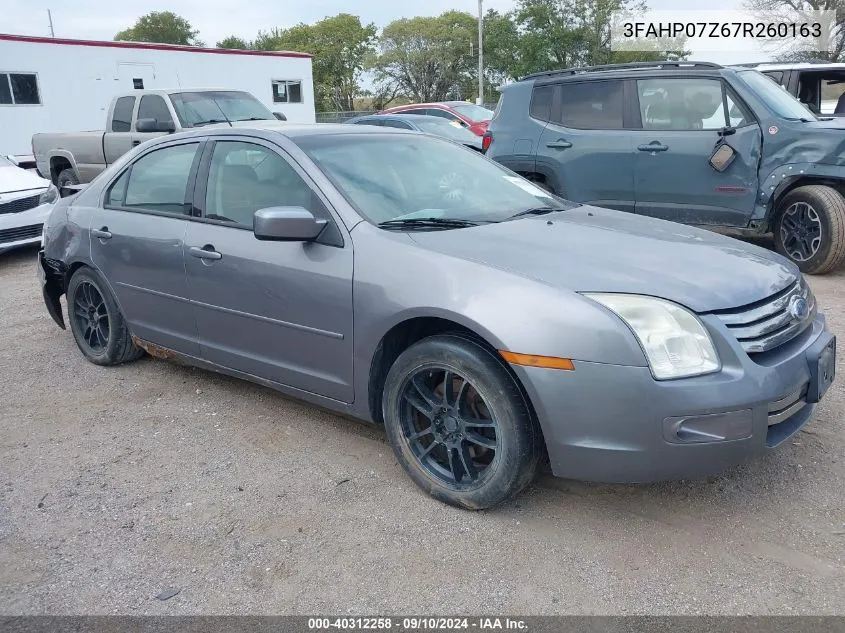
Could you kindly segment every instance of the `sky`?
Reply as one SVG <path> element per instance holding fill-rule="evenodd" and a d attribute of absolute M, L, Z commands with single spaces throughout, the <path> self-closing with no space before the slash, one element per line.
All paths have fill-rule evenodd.
<path fill-rule="evenodd" d="M 300 22 L 308 23 L 342 12 L 358 14 L 363 22 L 374 22 L 379 28 L 398 18 L 419 15 L 436 15 L 453 8 L 477 13 L 477 0 L 403 0 L 399 2 L 388 0 L 310 0 L 304 3 L 286 0 L 170 0 L 165 4 L 144 0 L 122 3 L 112 0 L 0 0 L 0 33 L 7 33 L 46 36 L 50 35 L 47 9 L 51 9 L 55 36 L 60 37 L 86 39 L 112 39 L 117 32 L 132 25 L 138 17 L 151 11 L 171 10 L 184 17 L 200 32 L 199 37 L 210 46 L 231 33 L 249 40 L 260 30 L 267 30 L 274 27 L 287 27 Z M 724 63 L 761 61 L 769 58 L 771 53 L 751 48 L 743 52 L 714 50 L 719 44 L 709 44 L 706 49 L 694 47 L 691 59 Z M 689 0 L 648 0 L 651 10 L 675 10 L 689 8 Z M 741 0 L 707 0 L 707 10 L 738 10 L 741 6 Z M 483 0 L 485 11 L 489 8 L 505 12 L 514 6 L 513 0 Z"/>

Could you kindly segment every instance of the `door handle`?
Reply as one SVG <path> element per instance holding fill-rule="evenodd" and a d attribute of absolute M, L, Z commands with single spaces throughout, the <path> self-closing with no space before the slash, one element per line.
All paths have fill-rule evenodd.
<path fill-rule="evenodd" d="M 649 152 L 661 152 L 666 151 L 669 149 L 668 145 L 663 144 L 658 141 L 653 141 L 648 144 L 643 144 L 639 145 L 637 149 L 640 151 Z"/>
<path fill-rule="evenodd" d="M 214 249 L 213 245 L 208 244 L 201 248 L 199 247 L 191 247 L 189 250 L 190 255 L 194 257 L 206 260 L 218 260 L 222 258 L 222 254 Z"/>
<path fill-rule="evenodd" d="M 546 144 L 548 148 L 560 149 L 571 148 L 572 146 L 571 142 L 566 141 L 566 140 L 561 138 Z"/>
<path fill-rule="evenodd" d="M 108 231 L 108 227 L 105 226 L 100 229 L 91 229 L 91 235 L 95 237 L 101 241 L 104 241 L 112 238 L 112 234 Z"/>
<path fill-rule="evenodd" d="M 132 146 L 138 146 L 140 143 L 140 141 L 138 140 L 133 140 L 132 142 Z"/>

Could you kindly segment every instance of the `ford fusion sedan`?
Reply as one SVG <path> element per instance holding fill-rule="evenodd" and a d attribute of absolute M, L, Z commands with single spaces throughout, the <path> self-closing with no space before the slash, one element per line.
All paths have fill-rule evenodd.
<path fill-rule="evenodd" d="M 491 507 L 525 488 L 546 456 L 557 476 L 607 482 L 641 482 L 706 475 L 771 451 L 806 424 L 834 378 L 835 343 L 809 287 L 794 264 L 774 253 L 704 230 L 561 200 L 470 149 L 435 137 L 385 128 L 363 130 L 353 125 L 291 126 L 284 129 L 201 130 L 154 139 L 129 152 L 80 192 L 57 203 L 47 225 L 38 270 L 47 310 L 61 328 L 66 324 L 59 297 L 66 295 L 68 324 L 82 354 L 94 364 L 111 365 L 133 361 L 147 353 L 247 379 L 328 408 L 384 426 L 399 463 L 424 491 L 448 503 L 471 509 Z"/>
<path fill-rule="evenodd" d="M 36 244 L 41 241 L 43 224 L 49 215 L 53 204 L 59 197 L 56 187 L 33 172 L 21 168 L 0 155 L 0 253 L 19 247 Z"/>

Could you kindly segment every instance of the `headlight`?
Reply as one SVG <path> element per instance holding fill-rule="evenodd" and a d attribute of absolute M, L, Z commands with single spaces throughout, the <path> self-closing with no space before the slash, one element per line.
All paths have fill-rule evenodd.
<path fill-rule="evenodd" d="M 56 186 L 52 184 L 40 195 L 39 204 L 45 204 L 54 203 L 59 197 L 59 192 Z"/>
<path fill-rule="evenodd" d="M 596 293 L 585 295 L 610 309 L 626 322 L 638 339 L 644 351 L 654 377 L 659 380 L 696 376 L 720 370 L 720 362 L 708 332 L 694 314 L 676 304 L 657 298 L 636 295 Z"/>

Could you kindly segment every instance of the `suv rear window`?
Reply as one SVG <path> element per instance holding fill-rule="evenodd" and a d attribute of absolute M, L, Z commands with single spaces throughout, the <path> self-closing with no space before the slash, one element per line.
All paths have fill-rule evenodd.
<path fill-rule="evenodd" d="M 534 87 L 530 107 L 530 116 L 535 119 L 543 121 L 549 121 L 554 90 L 554 86 L 547 85 L 545 86 Z"/>
<path fill-rule="evenodd" d="M 583 129 L 623 129 L 623 85 L 621 81 L 590 81 L 581 83 L 565 83 L 561 85 L 561 103 L 560 110 L 552 113 L 552 120 L 568 127 Z"/>

